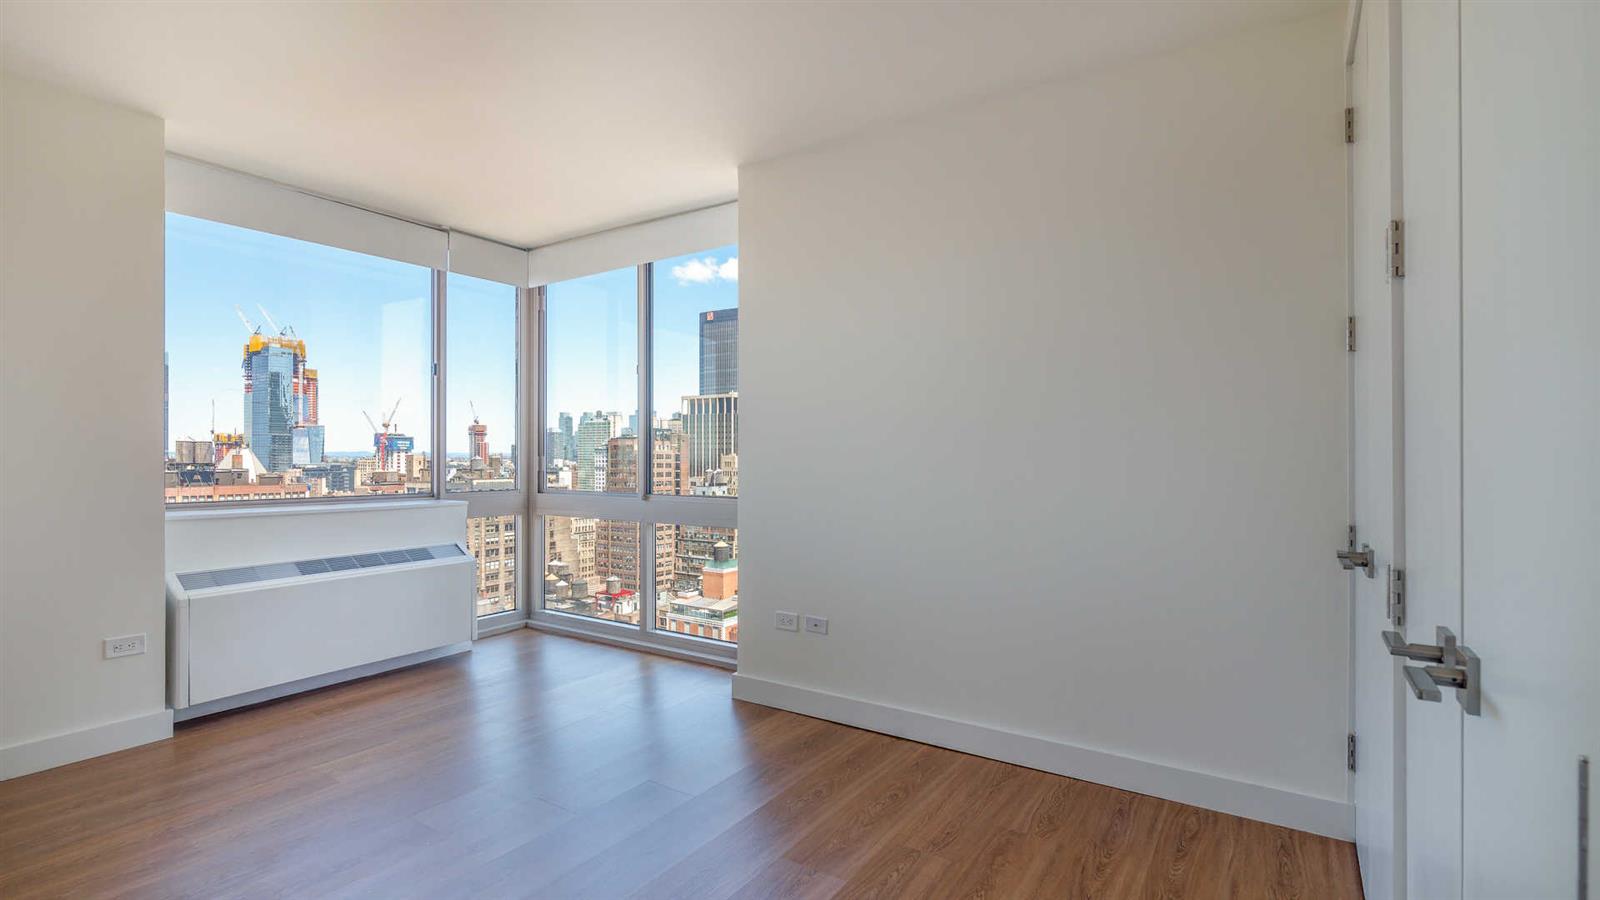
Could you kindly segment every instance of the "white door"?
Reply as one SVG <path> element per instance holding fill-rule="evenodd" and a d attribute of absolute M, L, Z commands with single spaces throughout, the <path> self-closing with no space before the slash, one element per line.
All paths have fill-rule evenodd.
<path fill-rule="evenodd" d="M 1400 4 L 1401 129 L 1405 264 L 1403 308 L 1404 360 L 1405 556 L 1403 621 L 1393 626 L 1410 642 L 1434 644 L 1437 625 L 1461 635 L 1461 381 L 1459 3 L 1430 1 Z M 1460 900 L 1461 708 L 1446 690 L 1438 703 L 1409 699 L 1405 715 L 1406 879 L 1411 900 Z M 1381 646 L 1378 633 L 1356 636 L 1371 646 Z"/>
<path fill-rule="evenodd" d="M 1461 637 L 1482 658 L 1482 714 L 1462 718 L 1463 885 L 1465 898 L 1578 898 L 1578 756 L 1600 759 L 1600 2 L 1488 2 L 1472 0 L 1461 5 L 1463 554 L 1464 598 Z M 1595 883 L 1592 854 L 1587 875 Z"/>
<path fill-rule="evenodd" d="M 1352 297 L 1357 349 L 1352 358 L 1353 447 L 1352 463 L 1354 541 L 1371 555 L 1371 566 L 1353 571 L 1352 613 L 1353 728 L 1357 743 L 1357 763 L 1353 776 L 1356 842 L 1367 900 L 1394 900 L 1404 896 L 1403 803 L 1403 709 L 1395 664 L 1378 637 L 1386 626 L 1386 568 L 1401 558 L 1399 441 L 1396 397 L 1400 345 L 1396 326 L 1398 285 L 1389 270 L 1387 227 L 1397 213 L 1390 121 L 1393 87 L 1390 40 L 1392 8 L 1388 0 L 1367 0 L 1360 9 L 1350 61 L 1350 93 L 1357 139 L 1350 145 Z"/>

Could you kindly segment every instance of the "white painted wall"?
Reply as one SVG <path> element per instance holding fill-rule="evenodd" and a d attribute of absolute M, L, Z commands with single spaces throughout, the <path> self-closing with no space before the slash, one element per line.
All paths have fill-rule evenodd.
<path fill-rule="evenodd" d="M 1348 580 L 1332 559 L 1348 522 L 1345 221 L 1341 16 L 1323 15 L 875 129 L 850 139 L 740 169 L 743 611 L 739 695 L 1347 838 Z M 828 637 L 774 630 L 776 609 L 829 616 Z"/>
<path fill-rule="evenodd" d="M 7 473 L 0 495 L 0 778 L 170 735 L 171 717 L 164 709 L 161 434 L 163 315 L 163 123 L 157 118 L 6 74 L 0 76 L 0 471 Z M 148 636 L 146 655 L 103 660 L 102 638 L 140 632 Z"/>

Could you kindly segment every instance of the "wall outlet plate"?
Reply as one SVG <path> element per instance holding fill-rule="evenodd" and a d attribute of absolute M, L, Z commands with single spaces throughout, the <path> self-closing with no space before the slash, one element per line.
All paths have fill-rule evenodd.
<path fill-rule="evenodd" d="M 104 658 L 108 659 L 146 653 L 146 633 L 104 639 Z"/>
<path fill-rule="evenodd" d="M 807 615 L 804 619 L 805 630 L 809 633 L 824 635 L 828 634 L 828 619 L 823 617 Z"/>
<path fill-rule="evenodd" d="M 796 613 L 783 611 L 776 611 L 776 627 L 781 630 L 796 632 L 799 630 L 799 618 Z"/>

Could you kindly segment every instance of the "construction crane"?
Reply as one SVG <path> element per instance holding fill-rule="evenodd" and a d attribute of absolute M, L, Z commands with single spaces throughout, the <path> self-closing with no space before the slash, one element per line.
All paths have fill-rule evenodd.
<path fill-rule="evenodd" d="M 275 334 L 282 335 L 283 331 L 273 319 L 264 306 L 257 304 L 257 308 L 260 312 L 268 326 Z"/>
<path fill-rule="evenodd" d="M 469 400 L 469 409 L 471 410 L 473 418 L 473 423 L 475 425 L 480 423 L 478 414 L 476 413 L 475 404 Z"/>
<path fill-rule="evenodd" d="M 257 325 L 250 320 L 239 306 L 235 304 L 235 310 L 236 314 L 246 329 L 252 333 L 259 333 L 260 329 Z"/>
<path fill-rule="evenodd" d="M 395 422 L 395 416 L 401 401 L 398 399 L 389 414 L 383 419 L 381 431 L 369 414 L 363 411 L 364 416 L 373 430 L 374 434 L 375 451 L 380 469 L 387 469 L 389 461 L 389 441 Z"/>

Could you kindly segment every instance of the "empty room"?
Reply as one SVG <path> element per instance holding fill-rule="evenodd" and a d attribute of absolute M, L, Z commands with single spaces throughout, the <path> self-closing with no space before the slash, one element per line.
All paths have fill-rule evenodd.
<path fill-rule="evenodd" d="M 1600 0 L 591 0 L 54 0 L 0 0 L 0 898 L 31 898 L 991 898 L 1329 898 L 1335 900 L 1592 900 L 1592 763 L 1600 743 Z"/>

